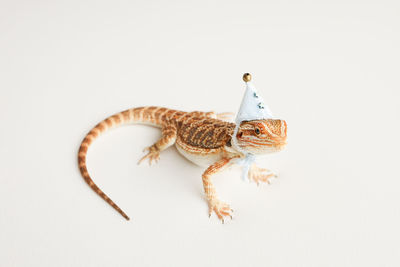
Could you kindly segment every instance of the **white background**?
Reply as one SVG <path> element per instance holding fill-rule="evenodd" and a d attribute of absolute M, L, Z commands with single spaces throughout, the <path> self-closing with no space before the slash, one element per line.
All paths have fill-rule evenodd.
<path fill-rule="evenodd" d="M 400 5 L 395 1 L 216 1 L 22 1 L 1 0 L 0 8 L 0 266 L 320 266 L 400 266 L 400 229 L 399 117 Z M 151 167 L 136 164 L 143 148 L 158 140 L 158 129 L 142 126 L 122 127 L 103 136 L 94 143 L 88 154 L 88 169 L 94 180 L 132 219 L 128 222 L 91 191 L 80 175 L 77 165 L 77 151 L 84 136 L 97 122 L 114 113 L 132 107 L 147 105 L 158 105 L 185 110 L 237 111 L 245 88 L 240 76 L 245 72 L 251 72 L 256 86 L 275 115 L 288 121 L 289 144 L 286 150 L 261 160 L 262 165 L 278 171 L 281 175 L 271 186 L 242 183 L 239 169 L 230 170 L 213 178 L 220 198 L 230 203 L 235 211 L 233 220 L 223 225 L 213 215 L 209 220 L 201 180 L 202 169 L 182 158 L 174 148 L 162 153 L 160 163 Z"/>

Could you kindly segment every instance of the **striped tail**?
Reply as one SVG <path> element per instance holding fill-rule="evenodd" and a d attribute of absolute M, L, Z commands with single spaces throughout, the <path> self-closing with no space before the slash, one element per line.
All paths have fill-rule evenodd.
<path fill-rule="evenodd" d="M 94 183 L 89 174 L 86 165 L 86 158 L 88 149 L 92 142 L 103 133 L 112 128 L 131 123 L 140 123 L 151 124 L 160 127 L 164 114 L 173 112 L 173 111 L 165 108 L 155 107 L 143 107 L 139 108 L 134 108 L 121 112 L 109 117 L 98 124 L 88 133 L 81 143 L 78 154 L 78 162 L 80 171 L 85 181 L 92 189 L 95 192 L 116 210 L 127 220 L 130 219 L 122 209 L 116 204 Z"/>

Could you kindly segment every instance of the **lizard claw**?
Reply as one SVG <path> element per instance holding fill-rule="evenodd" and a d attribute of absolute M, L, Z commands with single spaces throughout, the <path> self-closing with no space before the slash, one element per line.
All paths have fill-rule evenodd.
<path fill-rule="evenodd" d="M 143 160 L 148 159 L 149 159 L 149 165 L 151 165 L 153 161 L 158 162 L 160 157 L 160 153 L 158 149 L 153 145 L 153 146 L 148 147 L 144 149 L 144 152 L 148 151 L 148 153 L 139 160 L 138 163 L 139 165 Z"/>
<path fill-rule="evenodd" d="M 275 174 L 267 169 L 256 167 L 258 166 L 253 165 L 250 170 L 249 173 L 249 178 L 252 182 L 253 180 L 259 187 L 260 182 L 265 182 L 269 184 L 271 183 L 270 180 L 271 178 L 275 178 L 278 176 Z"/>
<path fill-rule="evenodd" d="M 209 218 L 214 210 L 214 212 L 224 225 L 225 220 L 223 219 L 227 216 L 228 216 L 232 219 L 233 219 L 232 214 L 233 211 L 228 204 L 225 203 L 218 200 L 214 200 L 209 203 Z"/>

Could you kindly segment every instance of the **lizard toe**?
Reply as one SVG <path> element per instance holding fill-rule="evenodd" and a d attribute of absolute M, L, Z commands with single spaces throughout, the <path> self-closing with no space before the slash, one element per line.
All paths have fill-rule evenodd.
<path fill-rule="evenodd" d="M 149 164 L 150 166 L 153 162 L 153 161 L 157 163 L 159 161 L 160 157 L 160 152 L 152 146 L 144 149 L 145 153 L 147 151 L 149 152 L 138 161 L 138 164 L 141 164 L 145 159 L 149 159 Z"/>
<path fill-rule="evenodd" d="M 211 215 L 213 211 L 217 216 L 219 220 L 223 223 L 225 222 L 225 217 L 230 217 L 232 220 L 232 213 L 233 211 L 228 204 L 225 203 L 218 200 L 214 200 L 216 201 L 212 201 L 209 205 L 209 218 Z"/>

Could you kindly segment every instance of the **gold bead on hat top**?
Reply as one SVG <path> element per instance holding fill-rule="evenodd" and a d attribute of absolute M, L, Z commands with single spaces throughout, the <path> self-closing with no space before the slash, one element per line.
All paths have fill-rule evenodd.
<path fill-rule="evenodd" d="M 246 82 L 250 82 L 252 77 L 251 78 L 251 74 L 249 73 L 245 73 L 243 76 L 243 80 Z"/>

